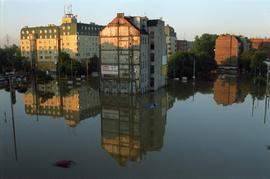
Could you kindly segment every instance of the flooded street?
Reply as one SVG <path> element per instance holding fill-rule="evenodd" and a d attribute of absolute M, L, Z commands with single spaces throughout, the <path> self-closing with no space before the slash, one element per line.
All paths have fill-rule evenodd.
<path fill-rule="evenodd" d="M 170 82 L 169 86 L 156 92 L 143 95 L 108 95 L 100 93 L 96 81 L 79 84 L 69 85 L 55 81 L 32 83 L 24 90 L 18 89 L 12 95 L 7 88 L 0 91 L 0 176 L 4 178 L 109 178 L 136 178 L 218 178 L 233 177 L 266 178 L 270 177 L 270 120 L 269 99 L 265 99 L 265 85 L 248 79 L 227 75 L 223 75 L 210 82 L 183 83 L 179 81 Z M 74 163 L 66 168 L 56 166 L 55 163 L 64 160 L 70 161 Z M 11 102 L 15 114 L 12 114 Z M 14 115 L 14 123 L 11 119 Z"/>

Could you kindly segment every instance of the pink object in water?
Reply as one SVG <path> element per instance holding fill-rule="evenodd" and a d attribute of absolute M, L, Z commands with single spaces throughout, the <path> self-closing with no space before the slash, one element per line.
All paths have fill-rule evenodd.
<path fill-rule="evenodd" d="M 60 161 L 56 161 L 54 164 L 55 166 L 64 168 L 68 168 L 73 164 L 75 164 L 75 162 L 70 160 L 58 160 Z"/>

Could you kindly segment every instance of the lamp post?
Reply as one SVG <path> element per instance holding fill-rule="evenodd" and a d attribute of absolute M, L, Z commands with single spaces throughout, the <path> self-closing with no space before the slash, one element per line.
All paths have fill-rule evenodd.
<path fill-rule="evenodd" d="M 195 75 L 196 71 L 195 73 L 196 68 L 196 64 L 195 57 L 193 57 L 193 80 L 195 80 L 196 76 L 195 78 L 196 73 Z"/>
<path fill-rule="evenodd" d="M 268 57 L 264 62 L 267 66 L 267 72 L 266 87 L 265 102 L 265 109 L 264 120 L 266 124 L 267 110 L 267 106 L 268 100 L 267 102 L 269 95 L 269 80 L 270 66 L 270 60 Z"/>

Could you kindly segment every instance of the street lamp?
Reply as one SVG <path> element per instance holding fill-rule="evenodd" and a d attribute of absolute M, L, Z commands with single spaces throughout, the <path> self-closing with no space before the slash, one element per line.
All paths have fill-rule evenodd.
<path fill-rule="evenodd" d="M 265 109 L 264 120 L 266 124 L 266 119 L 267 111 L 266 113 L 267 109 L 267 102 L 268 104 L 267 100 L 269 96 L 269 80 L 270 66 L 270 60 L 268 57 L 264 62 L 267 66 L 267 75 L 266 88 L 265 103 Z"/>
<path fill-rule="evenodd" d="M 269 79 L 270 67 L 270 60 L 268 57 L 264 62 L 267 66 L 267 88 L 268 86 Z"/>

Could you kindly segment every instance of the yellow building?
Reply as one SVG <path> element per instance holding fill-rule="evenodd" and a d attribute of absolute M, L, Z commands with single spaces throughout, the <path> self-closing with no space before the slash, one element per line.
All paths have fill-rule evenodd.
<path fill-rule="evenodd" d="M 38 84 L 34 85 L 30 90 L 25 93 L 24 98 L 25 110 L 26 114 L 35 115 L 47 116 L 51 116 L 55 118 L 64 117 L 66 122 L 70 127 L 74 127 L 81 121 L 92 116 L 95 116 L 100 113 L 99 92 L 87 85 L 75 88 L 71 90 L 64 89 L 60 89 L 60 87 L 56 81 L 52 81 L 52 82 L 44 84 Z"/>
<path fill-rule="evenodd" d="M 98 39 L 99 31 L 104 27 L 93 23 L 88 24 L 84 23 L 77 23 L 77 17 L 70 13 L 66 13 L 63 18 L 60 26 L 52 25 L 36 27 L 29 27 L 27 26 L 21 29 L 21 39 L 20 44 L 22 55 L 28 58 L 31 62 L 31 64 L 41 70 L 52 71 L 56 71 L 56 66 L 58 62 L 60 52 L 65 52 L 69 54 L 71 58 L 79 60 L 87 60 L 95 56 L 99 57 L 99 37 Z"/>

